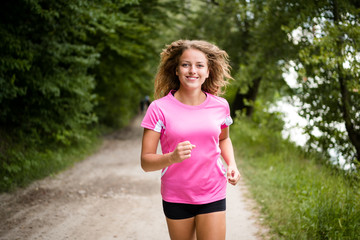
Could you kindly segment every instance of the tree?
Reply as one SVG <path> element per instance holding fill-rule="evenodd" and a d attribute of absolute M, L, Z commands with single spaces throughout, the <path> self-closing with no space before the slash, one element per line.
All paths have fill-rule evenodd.
<path fill-rule="evenodd" d="M 184 31 L 189 38 L 201 38 L 213 41 L 228 52 L 233 66 L 233 74 L 236 80 L 233 84 L 236 88 L 235 95 L 232 106 L 233 114 L 237 110 L 245 111 L 246 116 L 251 116 L 254 110 L 254 104 L 260 95 L 262 99 L 273 100 L 276 93 L 283 95 L 286 88 L 282 75 L 283 69 L 291 59 L 296 63 L 302 88 L 298 89 L 297 93 L 302 103 L 301 115 L 307 119 L 309 124 L 305 130 L 310 136 L 309 146 L 319 147 L 326 152 L 329 148 L 334 148 L 348 159 L 359 159 L 360 140 L 359 105 L 359 2 L 354 0 L 340 1 L 334 0 L 306 1 L 284 0 L 275 0 L 259 1 L 255 0 L 211 1 L 201 1 L 201 3 L 194 15 L 189 15 L 194 27 L 187 27 Z M 298 39 L 292 36 L 300 31 Z M 321 135 L 316 136 L 315 131 L 321 131 Z"/>
<path fill-rule="evenodd" d="M 99 64 L 94 67 L 91 72 L 95 75 L 96 83 L 95 93 L 97 94 L 97 104 L 95 111 L 99 119 L 100 123 L 112 127 L 121 127 L 128 123 L 131 118 L 138 112 L 140 100 L 146 95 L 150 95 L 153 88 L 153 79 L 158 61 L 158 55 L 160 51 L 157 41 L 160 41 L 162 36 L 161 32 L 172 19 L 170 11 L 175 14 L 182 9 L 182 2 L 173 2 L 166 0 L 129 1 L 125 2 L 108 0 L 102 0 L 101 5 L 93 3 L 88 20 L 90 27 L 87 43 L 95 47 L 100 54 Z M 172 6 L 169 11 L 168 5 L 172 3 Z M 95 19 L 91 16 L 97 16 Z"/>
<path fill-rule="evenodd" d="M 273 101 L 275 93 L 280 91 L 286 85 L 282 76 L 282 68 L 287 59 L 289 59 L 294 52 L 285 31 L 280 27 L 288 22 L 289 17 L 287 12 L 275 5 L 276 1 L 257 1 L 239 0 L 225 1 L 220 0 L 216 1 L 203 1 L 203 5 L 201 5 L 193 18 L 193 28 L 187 26 L 184 30 L 185 35 L 191 38 L 202 38 L 214 42 L 229 53 L 233 70 L 232 73 L 236 80 L 233 82 L 232 86 L 235 90 L 234 97 L 231 108 L 233 116 L 238 109 L 247 116 L 251 117 L 254 111 L 254 105 L 260 94 L 265 101 Z"/>
<path fill-rule="evenodd" d="M 94 1 L 78 0 L 64 1 L 16 0 L 4 3 L 0 11 L 1 54 L 0 75 L 0 131 L 9 135 L 25 135 L 24 139 L 33 139 L 57 142 L 68 143 L 82 137 L 81 131 L 98 119 L 100 123 L 115 127 L 124 126 L 136 112 L 141 96 L 151 92 L 153 62 L 157 61 L 158 45 L 151 40 L 157 39 L 162 26 L 172 20 L 167 9 L 168 0 L 158 0 L 144 1 L 132 0 L 124 1 L 102 0 Z M 180 11 L 182 3 L 172 4 L 172 10 L 178 6 Z"/>
<path fill-rule="evenodd" d="M 0 11 L 0 50 L 1 54 L 0 75 L 0 118 L 1 132 L 5 132 L 14 139 L 19 138 L 24 138 L 30 141 L 41 143 L 40 139 L 69 144 L 69 141 L 83 137 L 80 130 L 85 126 L 95 121 L 96 117 L 92 113 L 94 102 L 94 97 L 91 91 L 94 87 L 94 78 L 87 73 L 88 68 L 95 65 L 98 56 L 94 48 L 82 42 L 85 32 L 84 14 L 83 10 L 86 6 L 86 2 L 80 0 L 62 1 L 39 1 L 35 0 L 29 1 L 14 0 L 3 4 Z"/>
<path fill-rule="evenodd" d="M 300 19 L 294 19 L 291 29 L 297 29 L 298 37 L 294 39 L 300 47 L 297 63 L 299 75 L 299 82 L 301 86 L 298 90 L 298 95 L 302 103 L 301 115 L 307 119 L 309 123 L 305 132 L 310 135 L 309 146 L 319 148 L 327 154 L 329 149 L 334 149 L 342 155 L 350 163 L 358 162 L 360 158 L 360 89 L 359 72 L 360 60 L 359 56 L 360 28 L 360 5 L 355 1 L 343 1 L 333 0 L 331 1 L 308 1 L 300 6 Z"/>

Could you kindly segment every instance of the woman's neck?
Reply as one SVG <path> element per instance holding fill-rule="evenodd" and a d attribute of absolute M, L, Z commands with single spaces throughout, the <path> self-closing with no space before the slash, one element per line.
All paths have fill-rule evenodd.
<path fill-rule="evenodd" d="M 180 89 L 175 92 L 174 97 L 179 101 L 184 104 L 194 106 L 202 104 L 206 99 L 207 96 L 206 95 L 201 89 L 197 90 L 193 90 L 191 91 L 180 88 Z"/>

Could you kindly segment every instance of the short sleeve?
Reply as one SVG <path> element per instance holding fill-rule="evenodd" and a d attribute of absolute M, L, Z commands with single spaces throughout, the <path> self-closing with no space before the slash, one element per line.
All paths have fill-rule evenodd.
<path fill-rule="evenodd" d="M 161 133 L 164 128 L 165 130 L 164 120 L 163 116 L 161 113 L 161 112 L 156 104 L 156 101 L 153 101 L 148 108 L 143 120 L 141 124 L 142 127 Z"/>
<path fill-rule="evenodd" d="M 230 114 L 230 108 L 228 103 L 225 99 L 226 104 L 225 102 L 225 110 L 224 119 L 221 125 L 221 129 L 228 127 L 233 123 L 233 121 Z"/>

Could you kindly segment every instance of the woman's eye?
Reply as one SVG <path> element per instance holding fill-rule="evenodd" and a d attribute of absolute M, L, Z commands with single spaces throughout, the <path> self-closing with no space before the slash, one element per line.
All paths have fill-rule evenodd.
<path fill-rule="evenodd" d="M 184 63 L 180 65 L 183 67 L 190 67 L 191 65 L 192 64 Z M 202 68 L 206 66 L 203 64 L 197 64 L 196 67 L 198 68 Z"/>

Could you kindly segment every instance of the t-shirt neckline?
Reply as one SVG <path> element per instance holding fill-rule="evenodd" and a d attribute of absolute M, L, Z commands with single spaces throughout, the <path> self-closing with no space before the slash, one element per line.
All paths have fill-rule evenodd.
<path fill-rule="evenodd" d="M 200 109 L 202 108 L 208 103 L 210 95 L 209 93 L 202 91 L 206 94 L 206 98 L 201 104 L 197 105 L 188 105 L 181 102 L 177 99 L 175 98 L 174 93 L 177 91 L 175 90 L 171 90 L 168 95 L 169 98 L 176 103 L 178 103 L 176 104 L 185 108 L 192 109 Z"/>

